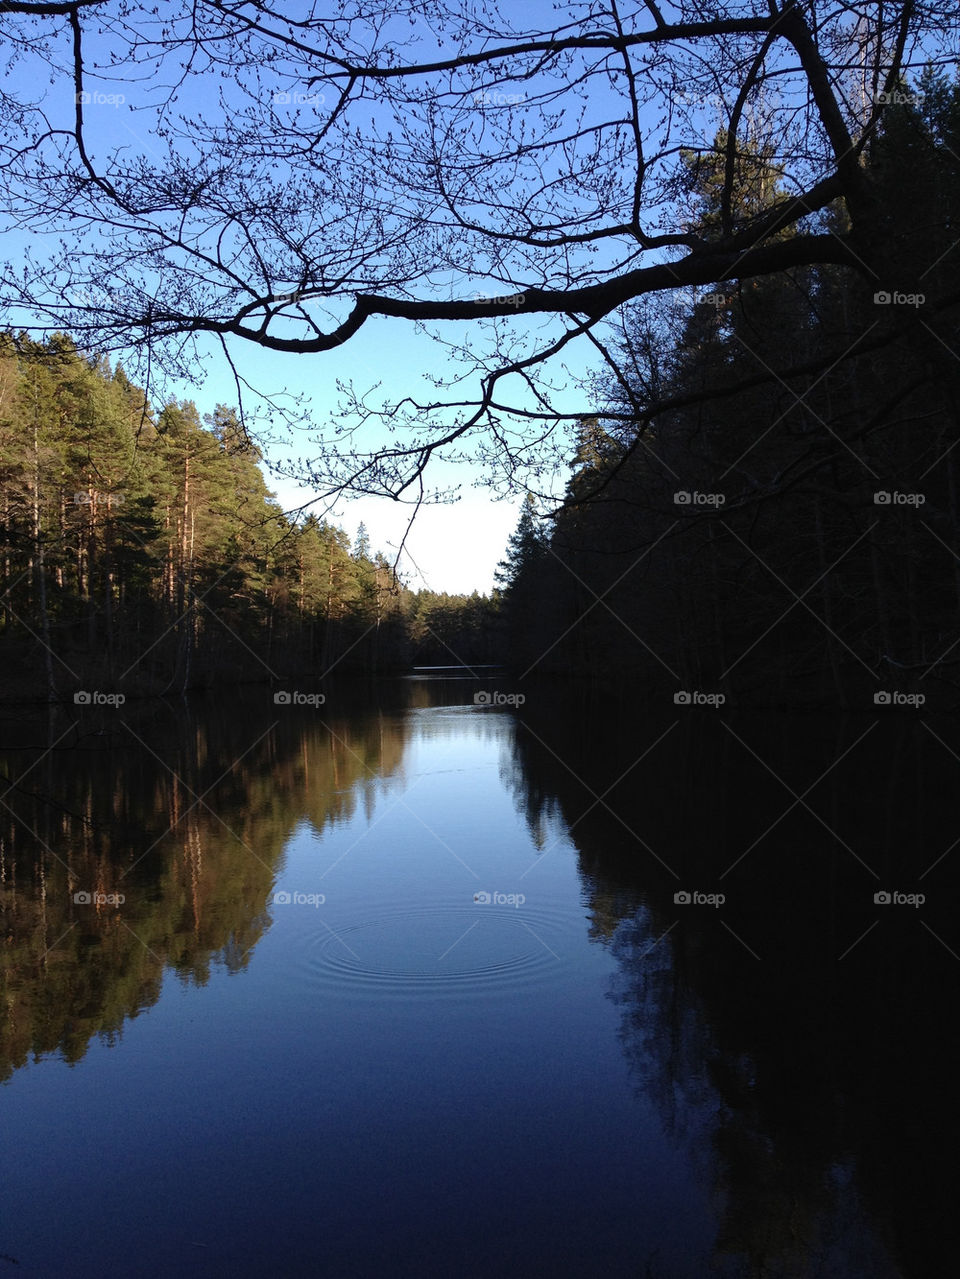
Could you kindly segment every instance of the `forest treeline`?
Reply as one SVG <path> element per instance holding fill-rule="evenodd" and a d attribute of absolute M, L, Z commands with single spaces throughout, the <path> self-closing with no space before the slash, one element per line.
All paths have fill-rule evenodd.
<path fill-rule="evenodd" d="M 675 297 L 675 307 L 635 306 L 596 390 L 596 417 L 583 421 L 564 508 L 557 514 L 529 500 L 512 544 L 505 603 L 512 657 L 520 672 L 621 671 L 680 690 L 719 691 L 770 704 L 815 700 L 872 706 L 874 695 L 955 697 L 960 649 L 960 561 L 957 535 L 960 452 L 960 255 L 957 244 L 960 197 L 960 92 L 957 85 L 930 71 L 897 93 L 862 160 L 880 216 L 889 278 L 870 280 L 838 266 L 809 267 Z M 705 241 L 718 234 L 725 215 L 745 231 L 789 190 L 768 146 L 738 151 L 732 207 L 722 209 L 728 146 L 721 131 L 711 152 L 684 155 L 690 207 Z M 845 229 L 845 212 L 837 204 L 809 222 L 826 233 Z M 669 408 L 645 418 L 650 405 Z"/>
<path fill-rule="evenodd" d="M 0 652 L 5 654 L 1 684 L 7 695 L 70 699 L 77 689 L 152 695 L 245 680 L 388 670 L 415 664 L 490 661 L 495 639 L 495 610 L 489 597 L 412 591 L 397 581 L 385 555 L 373 551 L 362 524 L 353 545 L 343 530 L 311 514 L 299 518 L 285 514 L 266 486 L 258 454 L 232 409 L 220 405 L 202 421 L 194 403 L 171 401 L 155 412 L 141 389 L 103 358 L 83 356 L 66 334 L 38 343 L 25 334 L 0 335 Z"/>

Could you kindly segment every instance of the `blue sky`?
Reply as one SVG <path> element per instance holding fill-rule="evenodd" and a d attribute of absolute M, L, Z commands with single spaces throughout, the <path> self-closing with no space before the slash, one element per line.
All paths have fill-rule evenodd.
<path fill-rule="evenodd" d="M 358 392 L 380 384 L 379 395 L 393 399 L 409 392 L 432 394 L 422 381 L 421 370 L 439 370 L 445 361 L 442 347 L 406 323 L 381 320 L 370 324 L 356 339 L 332 352 L 314 355 L 281 354 L 234 340 L 229 349 L 240 374 L 268 396 L 288 392 L 303 397 L 302 424 L 287 432 L 277 431 L 267 449 L 269 459 L 282 466 L 317 454 L 310 422 L 322 431 L 336 410 L 339 398 L 336 381 L 353 381 Z M 523 494 L 500 496 L 487 484 L 487 472 L 478 462 L 432 462 L 428 478 L 435 487 L 449 486 L 457 491 L 452 501 L 421 506 L 399 562 L 400 573 L 411 587 L 452 593 L 491 590 L 495 571 L 518 520 Z M 414 509 L 413 505 L 380 497 L 339 497 L 333 502 L 323 497 L 308 508 L 348 530 L 352 540 L 361 521 L 365 524 L 373 546 L 393 561 Z M 195 401 L 202 416 L 219 404 L 237 405 L 237 393 L 232 370 L 217 346 L 210 345 L 197 385 L 169 383 L 170 394 Z M 287 511 L 313 501 L 317 491 L 271 473 L 264 467 L 267 482 Z M 585 405 L 586 396 L 576 377 L 571 379 L 565 407 L 572 411 Z M 559 467 L 552 478 L 541 478 L 540 485 L 560 496 L 567 478 L 567 468 Z M 383 437 L 372 425 L 365 438 L 372 443 Z M 245 391 L 245 408 L 257 407 L 254 398 Z M 576 369 L 585 376 L 589 367 L 583 362 Z"/>
<path fill-rule="evenodd" d="M 454 466 L 440 461 L 431 473 L 437 483 L 459 486 L 457 501 L 421 506 L 398 567 L 410 588 L 452 592 L 490 591 L 497 563 L 518 520 L 520 497 L 497 500 L 484 485 L 482 468 L 461 463 Z M 390 331 L 389 346 L 378 338 L 383 354 L 376 363 L 360 342 L 323 355 L 286 355 L 235 342 L 230 351 L 244 377 L 268 394 L 287 391 L 304 397 L 303 413 L 321 428 L 338 405 L 337 379 L 354 381 L 358 391 L 380 382 L 384 395 L 397 396 L 410 379 L 401 373 L 438 359 L 438 347 L 401 323 L 380 326 Z M 342 497 L 317 500 L 309 509 L 346 529 L 352 540 L 361 521 L 365 524 L 373 546 L 393 561 L 413 511 L 412 506 L 379 497 Z M 194 399 L 202 415 L 219 403 L 236 405 L 237 395 L 231 370 L 219 350 L 210 349 L 200 388 L 183 384 L 170 388 L 178 397 Z M 268 457 L 281 465 L 317 453 L 306 424 L 267 446 Z M 287 511 L 313 501 L 317 491 L 271 473 L 264 467 L 267 482 Z"/>

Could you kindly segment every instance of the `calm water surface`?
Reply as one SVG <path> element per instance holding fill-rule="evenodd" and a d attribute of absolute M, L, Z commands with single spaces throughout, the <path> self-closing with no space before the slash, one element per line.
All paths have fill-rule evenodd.
<path fill-rule="evenodd" d="M 415 677 L 364 694 L 330 691 L 323 707 L 275 706 L 270 692 L 5 719 L 0 874 L 3 910 L 0 1269 L 16 1275 L 321 1275 L 900 1276 L 951 1273 L 956 1060 L 942 1027 L 957 1011 L 956 874 L 949 855 L 925 872 L 956 836 L 957 728 L 902 720 L 740 722 L 541 690 L 517 710 L 473 705 L 476 681 Z M 875 891 L 924 892 L 924 905 L 877 907 Z M 724 898 L 678 903 L 678 891 Z"/>

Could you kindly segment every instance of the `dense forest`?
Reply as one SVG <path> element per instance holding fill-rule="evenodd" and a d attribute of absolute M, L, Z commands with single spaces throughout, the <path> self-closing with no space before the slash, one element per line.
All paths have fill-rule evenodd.
<path fill-rule="evenodd" d="M 7 694 L 70 700 L 77 689 L 154 695 L 232 681 L 280 679 L 300 673 L 320 678 L 329 672 L 376 672 L 408 665 L 488 660 L 494 641 L 494 615 L 490 598 L 408 590 L 382 553 L 373 552 L 362 524 L 353 546 L 343 530 L 313 515 L 288 517 L 272 497 L 260 468 L 261 456 L 232 410 L 220 405 L 202 423 L 194 403 L 170 401 L 156 413 L 120 367 L 80 354 L 70 337 L 61 334 L 41 343 L 9 333 L 0 338 L 0 640 Z"/>
<path fill-rule="evenodd" d="M 505 596 L 511 650 L 520 672 L 630 671 L 675 690 L 706 690 L 767 704 L 812 701 L 872 707 L 875 695 L 953 697 L 957 687 L 960 562 L 957 552 L 960 416 L 957 305 L 960 295 L 957 213 L 960 208 L 960 89 L 931 71 L 896 95 L 863 159 L 882 218 L 888 260 L 899 264 L 898 279 L 872 282 L 839 266 L 805 267 L 675 300 L 674 308 L 638 303 L 597 387 L 597 417 L 581 421 L 579 445 L 561 511 L 529 499 L 511 549 L 511 573 Z M 721 132 L 710 154 L 686 155 L 686 185 L 704 239 L 719 233 L 728 147 Z M 770 154 L 759 144 L 739 152 L 732 215 L 744 225 L 785 193 Z M 834 204 L 815 220 L 826 232 L 843 230 L 843 208 Z M 644 406 L 666 402 L 672 410 L 648 421 Z"/>

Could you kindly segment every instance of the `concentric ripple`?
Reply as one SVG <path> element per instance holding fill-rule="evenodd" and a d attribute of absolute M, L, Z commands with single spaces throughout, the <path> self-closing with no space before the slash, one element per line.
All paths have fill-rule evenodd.
<path fill-rule="evenodd" d="M 564 966 L 564 934 L 572 922 L 547 912 L 476 906 L 472 909 L 457 907 L 394 911 L 320 932 L 311 940 L 305 957 L 310 983 L 355 994 L 362 990 L 416 994 L 456 994 L 507 989 L 560 977 Z"/>

